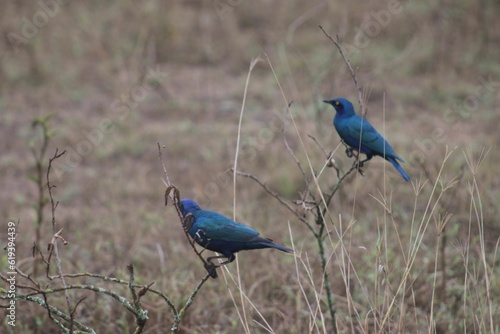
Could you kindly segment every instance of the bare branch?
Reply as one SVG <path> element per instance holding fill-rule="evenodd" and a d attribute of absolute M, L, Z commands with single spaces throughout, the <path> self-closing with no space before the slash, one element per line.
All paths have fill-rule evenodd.
<path fill-rule="evenodd" d="M 73 309 L 70 314 L 70 327 L 69 329 L 70 333 L 73 333 L 73 327 L 75 322 L 74 317 L 74 312 L 75 314 L 77 307 L 88 297 L 83 297 L 78 300 L 78 301 L 75 305 Z"/>
<path fill-rule="evenodd" d="M 313 140 L 323 152 L 328 160 L 329 156 L 330 158 L 331 152 L 329 153 L 327 153 L 326 149 L 319 143 L 315 137 L 310 134 L 307 134 L 307 136 Z"/>
<path fill-rule="evenodd" d="M 356 88 L 358 92 L 358 101 L 361 108 L 361 113 L 364 117 L 366 113 L 366 108 L 364 107 L 363 98 L 363 94 L 361 89 L 358 83 L 356 75 L 354 70 L 351 65 L 350 61 L 345 54 L 340 44 L 338 36 L 336 36 L 336 38 L 331 37 L 323 28 L 320 24 L 319 27 L 328 38 L 334 43 L 349 69 Z"/>
<path fill-rule="evenodd" d="M 134 286 L 135 279 L 134 274 L 134 268 L 132 264 L 130 264 L 126 267 L 129 273 L 129 281 L 128 286 L 130 291 L 132 295 L 133 303 L 135 310 L 134 314 L 136 319 L 137 326 L 134 333 L 137 334 L 142 333 L 147 320 L 148 320 L 147 311 L 142 308 L 140 302 L 140 296 L 136 292 Z"/>
<path fill-rule="evenodd" d="M 163 160 L 163 156 L 162 153 L 165 146 L 160 146 L 160 143 L 157 143 L 158 147 L 159 154 L 159 158 L 163 168 L 163 170 L 165 177 L 167 185 L 168 186 L 172 185 L 171 184 L 169 178 L 168 173 Z"/>
<path fill-rule="evenodd" d="M 179 311 L 177 315 L 174 319 L 174 323 L 171 328 L 172 333 L 176 333 L 179 329 L 179 325 L 185 313 L 194 301 L 194 299 L 198 292 L 211 275 L 210 273 L 207 273 L 204 278 L 200 281 L 191 294 L 186 303 L 184 307 Z"/>
<path fill-rule="evenodd" d="M 315 137 L 309 134 L 308 135 L 309 139 L 310 138 L 318 145 L 325 155 L 327 160 L 327 162 L 326 166 L 329 167 L 333 167 L 336 171 L 337 177 L 340 178 L 340 169 L 335 165 L 335 161 L 333 157 L 333 152 L 327 153 L 327 152 L 323 147 L 317 140 Z"/>
<path fill-rule="evenodd" d="M 50 171 L 52 167 L 52 162 L 64 155 L 67 151 L 65 150 L 59 154 L 57 147 L 55 153 L 53 157 L 49 159 L 49 164 L 47 169 L 46 178 L 48 190 L 52 208 L 52 219 L 53 233 L 55 233 L 55 210 L 58 204 L 58 202 L 54 203 L 54 200 L 52 194 L 52 188 L 56 186 L 51 185 L 50 180 Z"/>
<path fill-rule="evenodd" d="M 56 257 L 58 270 L 62 284 L 66 287 L 62 266 L 62 262 L 59 254 L 57 240 L 61 239 L 66 246 L 67 242 L 60 234 L 62 232 L 62 228 L 56 233 L 56 222 L 55 213 L 57 206 L 59 202 L 55 202 L 53 197 L 52 188 L 56 186 L 51 185 L 50 178 L 50 173 L 52 166 L 53 161 L 54 161 L 62 156 L 67 152 L 65 150 L 59 154 L 57 147 L 54 156 L 50 158 L 47 170 L 46 178 L 48 191 L 51 204 L 52 211 L 52 226 L 54 234 L 52 239 L 49 245 L 49 258 L 48 262 L 50 265 L 50 258 L 53 250 Z M 69 293 L 66 289 L 65 294 L 66 304 L 69 315 L 73 310 L 71 303 Z M 49 273 L 49 265 L 47 265 L 47 275 L 50 280 Z M 71 317 L 70 322 L 70 329 L 73 325 L 73 321 Z"/>
<path fill-rule="evenodd" d="M 241 176 L 246 177 L 251 179 L 257 183 L 269 194 L 273 197 L 275 198 L 291 212 L 301 221 L 306 224 L 309 224 L 307 220 L 305 220 L 302 216 L 298 214 L 294 208 L 287 202 L 279 196 L 279 194 L 271 190 L 266 184 L 261 181 L 255 176 L 251 174 L 238 171 L 236 171 L 236 174 Z"/>
<path fill-rule="evenodd" d="M 288 141 L 285 132 L 285 122 L 283 122 L 281 130 L 284 142 L 285 145 L 290 155 L 294 160 L 296 164 L 301 172 L 304 180 L 306 182 L 306 186 L 308 186 L 309 182 L 305 172 L 300 162 L 291 148 L 288 143 Z M 288 105 L 288 109 L 290 108 L 293 102 L 292 100 Z"/>
<path fill-rule="evenodd" d="M 53 317 L 51 311 L 51 310 L 48 303 L 46 294 L 44 293 L 42 293 L 43 298 L 45 302 L 45 303 L 47 306 L 46 308 L 48 313 L 48 317 L 54 322 L 56 322 L 56 321 Z"/>

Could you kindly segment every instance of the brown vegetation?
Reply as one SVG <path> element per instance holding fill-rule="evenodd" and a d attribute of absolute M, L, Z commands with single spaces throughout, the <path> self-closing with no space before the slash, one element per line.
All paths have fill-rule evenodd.
<path fill-rule="evenodd" d="M 232 171 L 240 129 L 238 171 L 253 174 L 314 225 L 314 218 L 307 205 L 296 205 L 306 184 L 291 150 L 310 179 L 312 169 L 316 173 L 313 194 L 330 193 L 340 179 L 333 168 L 324 168 L 326 156 L 309 134 L 332 154 L 341 176 L 352 166 L 332 125 L 333 111 L 320 100 L 343 95 L 355 103 L 358 94 L 340 53 L 318 27 L 339 38 L 367 96 L 367 116 L 405 160 L 413 184 L 407 184 L 379 157 L 366 164 L 364 177 L 352 172 L 342 181 L 325 214 L 325 251 L 338 333 L 480 333 L 497 332 L 500 313 L 498 250 L 500 231 L 498 220 L 499 109 L 500 67 L 498 60 L 500 40 L 499 5 L 492 0 L 451 2 L 365 1 L 339 2 L 267 1 L 254 2 L 234 1 L 70 1 L 64 4 L 49 0 L 42 2 L 16 1 L 3 4 L 0 13 L 3 41 L 0 66 L 0 140 L 3 146 L 0 163 L 4 191 L 0 192 L 1 248 L 8 244 L 7 222 L 17 223 L 16 266 L 47 290 L 65 285 L 60 279 L 47 279 L 41 253 L 47 261 L 47 244 L 57 242 L 62 273 L 93 273 L 100 277 L 66 277 L 66 284 L 86 284 L 112 291 L 134 303 L 133 292 L 150 283 L 180 309 L 207 272 L 190 248 L 173 207 L 164 205 L 163 169 L 158 158 L 157 142 L 164 146 L 164 161 L 172 181 L 184 197 L 194 197 L 202 206 L 231 216 L 236 197 L 236 218 L 281 243 L 295 248 L 295 257 L 270 250 L 246 252 L 202 286 L 180 323 L 180 332 L 189 333 L 329 333 L 333 331 L 318 242 L 305 224 L 253 180 L 237 175 L 234 194 Z M 46 294 L 46 302 L 68 314 L 67 299 L 75 310 L 73 318 L 98 333 L 135 332 L 137 316 L 114 298 L 92 289 Z M 17 301 L 16 328 L 9 326 L 6 319 L 0 326 L 2 333 L 53 333 L 60 330 L 46 309 L 33 302 Z M 144 333 L 164 333 L 170 329 L 175 319 L 165 298 L 150 291 L 140 298 L 141 308 L 148 312 Z M 53 199 L 58 202 L 54 231 L 45 178 L 49 159 L 66 149 L 66 153 L 54 162 L 51 172 Z M 44 198 L 39 197 L 37 157 L 41 155 Z M 2 280 L 0 305 L 8 306 L 7 285 Z M 0 274 L 8 272 L 7 251 L 0 256 Z M 44 152 L 42 123 L 50 130 L 47 148 Z M 259 56 L 261 60 L 252 71 L 246 88 L 250 62 Z M 56 259 L 52 257 L 50 276 L 58 275 Z M 238 125 L 244 92 L 246 96 L 241 129 Z M 133 264 L 135 290 L 128 286 L 131 276 L 129 264 Z M 18 284 L 34 284 L 18 273 Z M 123 285 L 101 278 L 119 278 Z M 32 253 L 34 241 L 40 252 Z M 18 287 L 19 295 L 30 289 Z"/>

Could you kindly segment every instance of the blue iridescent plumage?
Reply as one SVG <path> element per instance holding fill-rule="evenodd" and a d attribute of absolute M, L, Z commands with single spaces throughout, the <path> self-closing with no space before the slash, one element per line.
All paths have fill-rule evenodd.
<path fill-rule="evenodd" d="M 342 98 L 334 99 L 322 101 L 335 107 L 336 113 L 333 122 L 334 126 L 342 140 L 351 148 L 362 153 L 366 154 L 367 158 L 359 163 L 361 164 L 376 155 L 381 156 L 390 162 L 408 183 L 411 179 L 397 161 L 405 162 L 402 158 L 395 154 L 394 150 L 390 145 L 366 119 L 355 113 L 352 103 L 346 99 Z"/>
<path fill-rule="evenodd" d="M 258 232 L 248 226 L 242 224 L 234 221 L 214 211 L 204 210 L 194 201 L 190 199 L 182 199 L 180 207 L 189 229 L 188 233 L 199 245 L 209 250 L 222 254 L 223 256 L 211 257 L 206 260 L 210 261 L 216 258 L 228 258 L 223 264 L 234 261 L 235 257 L 234 253 L 243 250 L 247 250 L 267 248 L 275 248 L 285 252 L 292 253 L 292 250 L 284 246 L 272 242 L 271 239 L 260 237 Z M 188 218 L 190 213 L 193 218 Z"/>

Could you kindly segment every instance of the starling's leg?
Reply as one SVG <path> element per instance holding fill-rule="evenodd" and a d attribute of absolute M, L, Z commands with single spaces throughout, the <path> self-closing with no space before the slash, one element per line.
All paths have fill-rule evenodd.
<path fill-rule="evenodd" d="M 228 257 L 224 255 L 209 257 L 207 258 L 207 262 L 208 262 L 214 266 L 215 266 L 215 268 L 225 265 L 234 261 L 235 260 L 235 256 L 234 254 L 230 254 L 232 255 Z M 211 261 L 215 259 L 220 259 L 218 258 L 226 258 L 227 260 L 217 264 L 215 264 Z"/>
<path fill-rule="evenodd" d="M 204 266 L 207 271 L 212 278 L 217 278 L 217 274 L 216 269 L 235 260 L 235 256 L 232 253 L 230 257 L 228 257 L 224 255 L 208 257 L 206 262 Z M 226 258 L 227 260 L 217 264 L 215 264 L 211 261 L 220 258 Z"/>
<path fill-rule="evenodd" d="M 364 165 L 364 163 L 372 159 L 373 156 L 371 155 L 367 155 L 367 158 L 363 160 L 358 162 L 359 169 L 360 167 L 361 169 Z"/>
<path fill-rule="evenodd" d="M 354 162 L 353 166 L 357 169 L 359 173 L 363 176 L 364 171 L 361 169 L 364 165 L 364 163 L 370 160 L 373 156 L 371 155 L 367 155 L 367 158 L 361 161 L 359 161 L 359 158 Z M 359 155 L 357 156 L 359 157 Z"/>

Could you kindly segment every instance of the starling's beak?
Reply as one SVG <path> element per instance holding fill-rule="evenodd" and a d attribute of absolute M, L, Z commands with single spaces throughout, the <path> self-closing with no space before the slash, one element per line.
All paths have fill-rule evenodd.
<path fill-rule="evenodd" d="M 332 103 L 328 100 L 323 100 L 324 103 L 330 104 Z"/>

